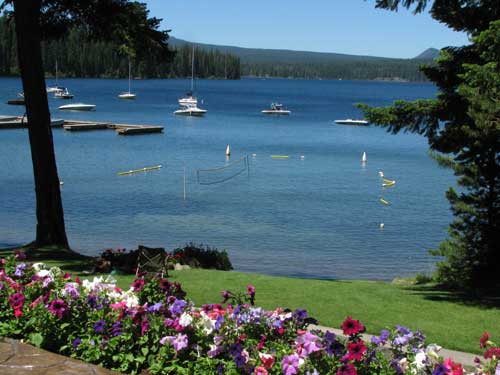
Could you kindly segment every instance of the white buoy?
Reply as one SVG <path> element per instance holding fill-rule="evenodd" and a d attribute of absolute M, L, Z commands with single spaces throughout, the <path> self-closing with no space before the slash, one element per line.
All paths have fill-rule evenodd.
<path fill-rule="evenodd" d="M 363 162 L 361 163 L 366 163 L 367 161 L 366 152 L 363 152 L 361 161 Z"/>
<path fill-rule="evenodd" d="M 254 158 L 256 158 L 257 154 L 255 153 L 253 153 L 252 156 Z"/>
<path fill-rule="evenodd" d="M 229 143 L 226 148 L 226 153 L 225 151 L 226 156 L 230 156 L 230 148 Z"/>
<path fill-rule="evenodd" d="M 300 159 L 303 160 L 305 159 L 305 156 L 304 155 L 300 155 Z"/>
<path fill-rule="evenodd" d="M 384 177 L 384 175 L 383 171 L 379 171 L 378 173 L 380 177 Z"/>
<path fill-rule="evenodd" d="M 380 223 L 380 229 L 384 229 L 384 225 L 385 227 L 384 223 Z"/>
<path fill-rule="evenodd" d="M 60 184 L 61 186 L 65 184 L 64 183 L 63 181 L 60 181 Z"/>

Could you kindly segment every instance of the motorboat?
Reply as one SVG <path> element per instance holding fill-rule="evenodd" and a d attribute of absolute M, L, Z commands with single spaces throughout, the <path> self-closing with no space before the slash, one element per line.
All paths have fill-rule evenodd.
<path fill-rule="evenodd" d="M 66 88 L 65 88 L 61 91 L 56 91 L 54 94 L 54 98 L 63 99 L 73 99 L 74 95 L 70 93 L 68 89 Z"/>
<path fill-rule="evenodd" d="M 175 116 L 176 115 L 193 116 L 203 116 L 206 112 L 207 114 L 207 110 L 199 108 L 195 105 L 181 105 L 181 106 L 178 110 L 174 111 Z"/>
<path fill-rule="evenodd" d="M 283 105 L 279 103 L 271 103 L 271 105 L 269 109 L 264 110 L 260 111 L 264 114 L 283 115 L 288 115 L 292 112 L 291 111 L 283 109 Z"/>
<path fill-rule="evenodd" d="M 70 104 L 64 105 L 59 107 L 59 110 L 63 110 L 82 111 L 90 111 L 95 110 L 96 105 L 91 104 L 77 103 L 73 103 L 75 104 Z"/>
<path fill-rule="evenodd" d="M 337 124 L 348 125 L 355 125 L 368 126 L 369 124 L 369 122 L 365 120 L 346 119 L 342 119 L 340 120 L 335 120 L 336 125 Z"/>
<path fill-rule="evenodd" d="M 123 99 L 130 99 L 128 100 L 135 99 L 137 94 L 131 93 L 131 63 L 129 58 L 129 67 L 128 86 L 128 92 L 119 93 L 118 98 Z"/>

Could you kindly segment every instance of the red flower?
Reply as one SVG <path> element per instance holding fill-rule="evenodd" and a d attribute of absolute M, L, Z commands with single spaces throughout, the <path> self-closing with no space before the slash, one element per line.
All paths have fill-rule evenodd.
<path fill-rule="evenodd" d="M 365 344 L 362 340 L 357 342 L 353 342 L 348 343 L 348 360 L 361 360 L 363 356 L 367 349 Z"/>
<path fill-rule="evenodd" d="M 268 375 L 268 372 L 264 367 L 260 366 L 258 367 L 256 367 L 254 373 L 256 375 Z"/>
<path fill-rule="evenodd" d="M 15 293 L 9 297 L 9 300 L 8 300 L 12 308 L 15 310 L 21 309 L 24 303 L 25 298 L 23 294 L 19 293 Z"/>
<path fill-rule="evenodd" d="M 443 364 L 449 372 L 450 375 L 463 375 L 463 369 L 461 364 L 458 364 L 452 361 L 450 357 L 443 362 Z"/>
<path fill-rule="evenodd" d="M 132 287 L 133 291 L 137 292 L 141 290 L 143 287 L 145 282 L 144 279 L 137 279 L 133 282 Z"/>
<path fill-rule="evenodd" d="M 346 363 L 348 364 L 343 364 L 338 370 L 336 374 L 337 375 L 357 375 L 357 372 L 354 365 L 350 363 Z"/>
<path fill-rule="evenodd" d="M 346 335 L 354 335 L 359 333 L 364 332 L 365 328 L 363 324 L 358 320 L 354 320 L 349 316 L 348 316 L 343 323 L 341 328 L 343 329 L 343 333 Z"/>
<path fill-rule="evenodd" d="M 489 359 L 493 357 L 494 356 L 498 358 L 500 357 L 500 347 L 496 347 L 498 348 L 491 348 L 486 351 L 484 355 L 485 360 L 486 359 Z"/>
<path fill-rule="evenodd" d="M 485 332 L 484 334 L 483 332 L 483 335 L 480 340 L 480 348 L 485 348 L 486 346 L 487 341 L 488 341 L 490 336 L 489 335 L 489 334 Z"/>

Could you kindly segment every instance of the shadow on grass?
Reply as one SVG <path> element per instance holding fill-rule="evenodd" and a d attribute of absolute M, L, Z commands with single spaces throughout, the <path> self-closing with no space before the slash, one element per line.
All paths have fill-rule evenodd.
<path fill-rule="evenodd" d="M 75 252 L 71 250 L 51 246 L 39 248 L 35 247 L 31 244 L 9 248 L 0 249 L 0 257 L 5 257 L 14 254 L 14 250 L 20 250 L 26 254 L 26 260 L 33 263 L 40 262 L 46 263 L 50 265 L 56 265 L 65 271 L 77 273 L 82 273 L 92 268 L 92 263 L 93 257 L 86 256 Z"/>
<path fill-rule="evenodd" d="M 436 302 L 447 302 L 461 304 L 461 305 L 478 307 L 488 309 L 496 309 L 500 308 L 500 296 L 498 295 L 498 291 L 486 291 L 488 290 L 477 291 L 473 293 L 448 289 L 442 286 L 436 285 L 414 285 L 405 287 L 404 289 L 409 291 L 416 295 L 423 297 L 425 299 Z"/>

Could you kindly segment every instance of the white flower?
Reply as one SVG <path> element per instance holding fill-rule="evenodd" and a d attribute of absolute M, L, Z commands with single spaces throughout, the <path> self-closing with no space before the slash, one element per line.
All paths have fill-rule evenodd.
<path fill-rule="evenodd" d="M 34 263 L 32 266 L 32 267 L 35 271 L 36 272 L 40 271 L 44 266 L 44 263 Z"/>
<path fill-rule="evenodd" d="M 50 275 L 50 271 L 48 270 L 43 269 L 39 270 L 36 274 L 36 276 L 43 278 L 48 276 Z"/>
<path fill-rule="evenodd" d="M 427 356 L 431 357 L 437 360 L 438 358 L 439 360 L 439 356 L 437 353 L 443 348 L 436 344 L 431 344 L 427 346 L 426 351 Z"/>
<path fill-rule="evenodd" d="M 202 318 L 199 325 L 200 325 L 203 330 L 206 334 L 211 334 L 215 328 L 215 321 L 211 319 L 210 318 L 203 310 L 200 315 L 201 315 Z"/>
<path fill-rule="evenodd" d="M 192 316 L 184 312 L 181 316 L 179 320 L 179 324 L 184 327 L 188 327 L 192 322 L 193 320 Z"/>
<path fill-rule="evenodd" d="M 405 373 L 408 369 L 408 362 L 407 358 L 402 358 L 399 362 L 399 366 L 402 372 Z"/>
<path fill-rule="evenodd" d="M 416 354 L 414 362 L 411 364 L 414 365 L 416 367 L 417 371 L 418 372 L 426 367 L 427 357 L 427 356 L 424 351 L 418 351 Z"/>

